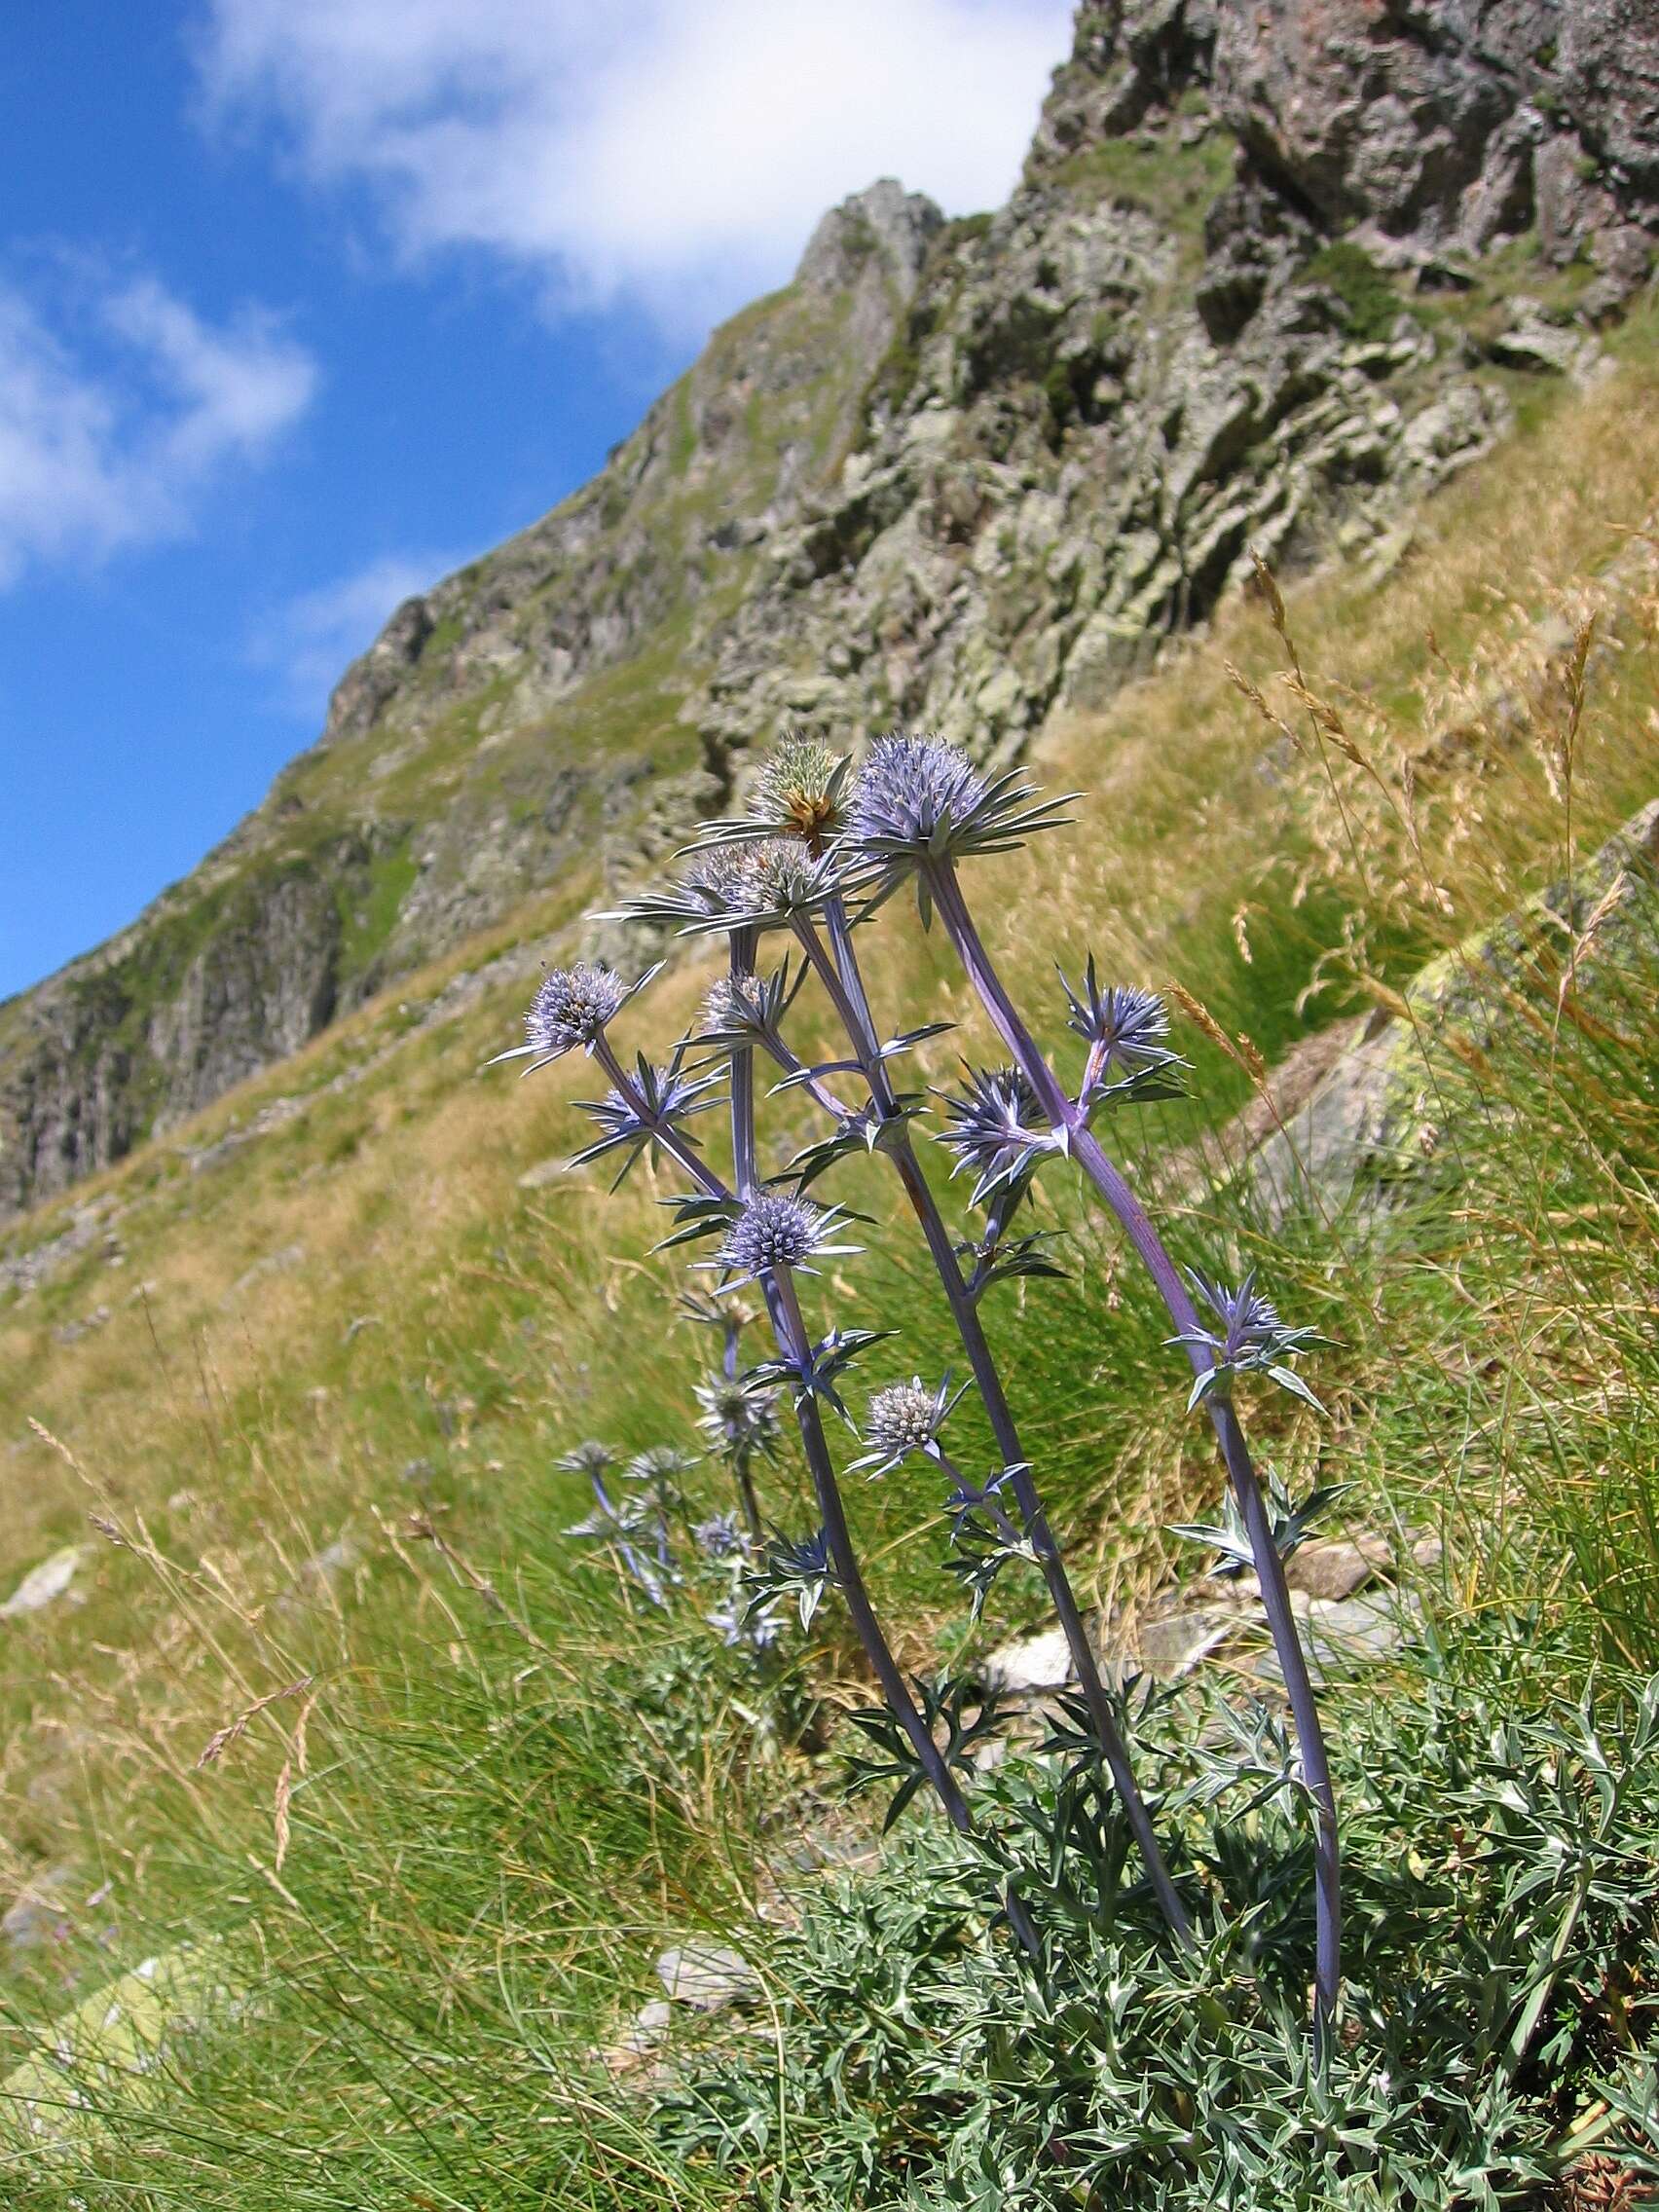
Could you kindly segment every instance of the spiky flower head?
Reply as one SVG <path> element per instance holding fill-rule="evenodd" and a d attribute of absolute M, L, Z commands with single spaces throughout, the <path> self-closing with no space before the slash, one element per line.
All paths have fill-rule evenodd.
<path fill-rule="evenodd" d="M 1144 1097 L 1175 1095 L 1178 1087 L 1170 1078 L 1186 1064 L 1168 1047 L 1168 1016 L 1161 997 L 1150 991 L 1133 985 L 1099 985 L 1092 954 L 1076 988 L 1060 974 L 1069 1006 L 1068 1026 L 1090 1045 L 1081 1090 L 1085 1098 L 1130 1092 Z"/>
<path fill-rule="evenodd" d="M 829 854 L 819 854 L 792 836 L 770 836 L 754 845 L 724 845 L 718 850 L 732 877 L 732 919 L 718 927 L 756 929 L 786 929 L 820 912 L 840 887 L 840 863 Z M 713 922 L 702 922 L 685 932 L 688 936 L 713 929 Z M 701 858 L 712 862 L 718 854 L 702 854 Z"/>
<path fill-rule="evenodd" d="M 728 1512 L 720 1512 L 694 1526 L 692 1532 L 693 1540 L 704 1557 L 716 1562 L 742 1556 L 748 1548 L 745 1537 L 734 1516 Z"/>
<path fill-rule="evenodd" d="M 1229 1394 L 1235 1375 L 1262 1372 L 1277 1384 L 1322 1413 L 1318 1399 L 1286 1361 L 1323 1340 L 1314 1330 L 1289 1327 L 1281 1320 L 1272 1302 L 1256 1289 L 1253 1269 L 1235 1289 L 1189 1269 L 1189 1280 L 1219 1325 L 1212 1326 L 1199 1319 L 1168 1342 L 1208 1357 L 1209 1364 L 1198 1372 L 1188 1403 L 1192 1409 L 1212 1396 Z"/>
<path fill-rule="evenodd" d="M 863 845 L 879 840 L 925 848 L 941 832 L 967 819 L 985 797 L 986 781 L 963 750 L 934 736 L 894 733 L 878 738 L 854 781 L 849 807 L 850 833 Z"/>
<path fill-rule="evenodd" d="M 967 855 L 1011 850 L 1036 831 L 1063 822 L 1065 799 L 1043 801 L 1017 769 L 987 777 L 962 749 L 935 736 L 895 732 L 877 739 L 852 784 L 847 806 L 846 845 L 870 871 L 894 883 L 918 865 L 950 863 Z"/>
<path fill-rule="evenodd" d="M 749 856 L 742 847 L 692 855 L 681 878 L 694 899 L 714 918 L 740 912 L 747 902 Z"/>
<path fill-rule="evenodd" d="M 625 901 L 619 907 L 595 917 L 600 920 L 643 923 L 656 929 L 676 929 L 684 935 L 740 927 L 752 900 L 748 855 L 742 847 L 725 847 L 696 852 L 676 875 L 659 884 L 649 886 Z"/>
<path fill-rule="evenodd" d="M 571 1166 L 579 1166 L 616 1151 L 624 1155 L 616 1181 L 620 1182 L 644 1152 L 649 1150 L 654 1157 L 669 1136 L 681 1147 L 696 1149 L 696 1139 L 681 1126 L 690 1116 L 710 1109 L 717 1101 L 709 1094 L 719 1087 L 719 1075 L 694 1075 L 683 1066 L 683 1046 L 677 1048 L 667 1066 L 658 1067 L 639 1054 L 625 1089 L 612 1086 L 603 1100 L 578 1102 L 601 1133 L 572 1160 Z"/>
<path fill-rule="evenodd" d="M 748 1043 L 768 1033 L 773 1024 L 767 984 L 754 974 L 742 974 L 721 977 L 713 985 L 704 1002 L 698 1024 L 698 1041 L 705 1043 Z"/>
<path fill-rule="evenodd" d="M 633 1456 L 622 1470 L 623 1479 L 653 1491 L 676 1485 L 696 1467 L 696 1457 L 671 1446 L 649 1447 Z"/>
<path fill-rule="evenodd" d="M 814 1201 L 786 1192 L 762 1192 L 749 1201 L 731 1224 L 716 1263 L 741 1280 L 756 1279 L 780 1270 L 812 1271 L 809 1264 L 816 1256 L 845 1254 L 857 1248 L 828 1242 L 845 1219 L 839 1209 L 819 1207 Z"/>
<path fill-rule="evenodd" d="M 827 855 L 818 855 L 793 836 L 755 839 L 752 830 L 748 843 L 724 842 L 694 852 L 678 876 L 665 885 L 642 892 L 607 918 L 646 922 L 657 927 L 674 927 L 686 936 L 787 926 L 798 914 L 811 914 L 821 908 L 839 883 L 839 865 Z"/>
<path fill-rule="evenodd" d="M 917 1375 L 907 1383 L 895 1383 L 871 1395 L 864 1423 L 864 1437 L 872 1449 L 857 1465 L 885 1472 L 912 1455 L 931 1452 L 962 1390 L 952 1391 L 948 1373 L 938 1387 L 930 1390 Z"/>
<path fill-rule="evenodd" d="M 817 737 L 792 731 L 762 762 L 749 795 L 750 817 L 779 834 L 794 836 L 819 851 L 841 827 L 841 794 L 851 763 Z"/>
<path fill-rule="evenodd" d="M 657 972 L 654 968 L 630 986 L 615 970 L 602 963 L 578 960 L 572 967 L 550 971 L 543 977 L 525 1019 L 526 1045 L 496 1056 L 497 1061 L 526 1056 L 531 1062 L 527 1075 L 579 1047 L 590 1051 L 622 1008 Z"/>
<path fill-rule="evenodd" d="M 724 848 L 742 855 L 746 901 L 741 919 L 748 926 L 761 930 L 784 927 L 818 914 L 841 885 L 841 864 L 830 855 L 817 853 L 796 837 L 779 836 L 739 848 Z"/>
<path fill-rule="evenodd" d="M 528 1040 L 540 1053 L 556 1055 L 578 1046 L 590 1046 L 625 1003 L 629 987 L 614 970 L 599 963 L 579 961 L 572 968 L 553 971 L 543 977 L 526 1020 Z"/>
<path fill-rule="evenodd" d="M 693 844 L 699 848 L 747 843 L 774 836 L 800 840 L 813 854 L 824 852 L 844 826 L 844 793 L 851 762 L 814 735 L 791 731 L 760 763 L 749 789 L 743 814 L 703 824 Z"/>
<path fill-rule="evenodd" d="M 761 1454 L 769 1456 L 776 1448 L 780 1431 L 777 1391 L 746 1378 L 714 1373 L 694 1388 L 701 1411 L 696 1425 L 714 1449 L 733 1457 Z"/>
<path fill-rule="evenodd" d="M 1223 1325 L 1217 1343 L 1222 1355 L 1230 1364 L 1237 1365 L 1257 1356 L 1280 1338 L 1284 1328 L 1273 1303 L 1256 1288 L 1253 1270 L 1235 1289 L 1218 1280 L 1212 1281 L 1195 1271 L 1192 1280 Z"/>
<path fill-rule="evenodd" d="M 765 977 L 751 970 L 739 969 L 716 982 L 705 999 L 695 1037 L 696 1043 L 722 1048 L 729 1051 L 758 1045 L 776 1053 L 780 1049 L 782 1024 L 808 970 L 804 963 L 793 974 L 788 959 Z"/>
<path fill-rule="evenodd" d="M 1045 1155 L 1055 1148 L 1056 1140 L 1028 1079 L 1014 1066 L 968 1071 L 965 1089 L 941 1095 L 947 1124 L 939 1140 L 956 1160 L 953 1175 L 969 1170 L 977 1177 L 971 1202 L 980 1204 L 1000 1191 L 1018 1191 L 1028 1184 Z"/>
<path fill-rule="evenodd" d="M 554 1464 L 557 1469 L 602 1480 L 615 1463 L 617 1456 L 612 1448 L 596 1439 L 587 1439 L 556 1459 Z"/>

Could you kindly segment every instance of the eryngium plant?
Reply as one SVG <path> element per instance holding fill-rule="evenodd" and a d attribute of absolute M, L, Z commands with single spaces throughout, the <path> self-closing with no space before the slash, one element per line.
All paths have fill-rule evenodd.
<path fill-rule="evenodd" d="M 897 1173 L 938 1276 L 1003 1463 L 976 1485 L 934 1448 L 932 1454 L 952 1480 L 948 1505 L 960 1550 L 951 1564 L 980 1607 L 994 1575 L 1012 1559 L 1032 1559 L 1044 1574 L 1088 1707 L 1096 1740 L 1165 1918 L 1179 1939 L 1190 1939 L 1189 1915 L 1171 1877 L 1091 1644 L 979 1315 L 980 1300 L 995 1281 L 1056 1272 L 1035 1236 L 1007 1239 L 1010 1221 L 1027 1192 L 1045 1137 L 1028 1144 L 1024 1128 L 977 1165 L 976 1200 L 987 1209 L 985 1234 L 964 1246 L 951 1232 L 917 1158 L 910 1130 L 922 1101 L 894 1088 L 892 1066 L 940 1025 L 883 1037 L 878 1030 L 856 949 L 842 851 L 847 831 L 848 764 L 813 739 L 791 738 L 760 767 L 748 815 L 716 824 L 705 832 L 691 868 L 756 866 L 786 876 L 807 873 L 814 893 L 779 919 L 794 938 L 802 965 L 821 984 L 843 1031 L 848 1054 L 822 1068 L 803 1064 L 783 1036 L 782 1021 L 793 996 L 782 970 L 762 984 L 755 975 L 756 932 L 733 929 L 730 977 L 705 1011 L 703 1041 L 730 1053 L 734 1101 L 752 1090 L 754 1054 L 761 1051 L 782 1071 L 782 1088 L 802 1088 L 830 1119 L 831 1133 L 797 1157 L 793 1172 L 802 1184 L 814 1181 L 846 1155 L 879 1151 Z M 1148 1078 L 1173 1063 L 1147 1010 L 1124 1003 L 1124 1052 Z M 929 819 L 940 819 L 975 773 L 942 760 Z M 1028 1088 L 1016 1074 L 1008 1086 L 979 1086 L 989 1118 L 1006 1122 L 1007 1090 L 1016 1116 Z M 860 1081 L 864 1102 L 850 1106 L 829 1085 L 845 1074 Z M 648 895 L 632 909 L 641 917 L 660 913 L 661 902 Z M 775 861 L 793 842 L 802 861 L 794 870 Z M 998 1495 L 1006 1486 L 1019 1519 L 1016 1526 Z"/>
<path fill-rule="evenodd" d="M 1195 1374 L 1191 1402 L 1210 1415 L 1250 1547 L 1297 1731 L 1304 1775 L 1315 1808 L 1317 1890 L 1316 1995 L 1322 2014 L 1333 2012 L 1340 1985 L 1341 1888 L 1336 1806 L 1319 1718 L 1272 1526 L 1235 1403 L 1234 1378 L 1255 1370 L 1309 1397 L 1288 1362 L 1310 1341 L 1307 1333 L 1287 1328 L 1249 1280 L 1235 1289 L 1194 1277 L 1209 1318 L 1206 1322 L 1189 1285 L 1093 1125 L 1101 1108 L 1165 1090 L 1176 1067 L 1155 1010 L 1142 994 L 1099 989 L 1091 959 L 1079 987 L 1065 986 L 1070 1024 L 1089 1046 L 1084 1085 L 1070 1096 L 1022 1017 L 977 932 L 961 881 L 962 863 L 1004 850 L 1063 822 L 1066 799 L 1045 800 L 1017 769 L 987 777 L 959 749 L 931 736 L 895 733 L 878 739 L 847 790 L 845 820 L 836 847 L 847 876 L 873 903 L 911 882 L 924 927 L 936 913 L 1029 1094 L 1011 1126 L 1006 1116 L 985 1165 L 1001 1161 L 1004 1176 L 1023 1144 L 1033 1168 L 1056 1153 L 1075 1160 L 1153 1277 Z"/>
<path fill-rule="evenodd" d="M 716 2162 L 730 2202 L 760 2202 L 787 2161 L 791 2212 L 871 2204 L 1051 2212 L 1059 2205 L 1139 2212 L 1517 2212 L 1646 2205 L 1659 2171 L 1659 2116 L 1652 2051 L 1659 1954 L 1653 1877 L 1659 1843 L 1659 1686 L 1608 1670 L 1582 1708 L 1543 1694 L 1538 1624 L 1488 1614 L 1446 1640 L 1434 1665 L 1386 1697 L 1356 1700 L 1338 1745 L 1354 1901 L 1345 2033 L 1314 2043 L 1306 2034 L 1306 1830 L 1290 1790 L 1258 1802 L 1247 1838 L 1203 1791 L 1185 1817 L 1208 1871 L 1196 1951 L 1158 1945 L 1140 1910 L 1103 1914 L 1091 1938 L 1057 1951 L 1044 2004 L 1003 1950 L 969 1940 L 977 1867 L 939 1826 L 911 1828 L 868 1877 L 815 1884 L 773 1957 L 779 2010 L 766 2037 L 730 2038 L 663 2071 L 652 2136 L 707 2173 Z M 1008 1804 L 1047 1881 L 1084 1877 L 1113 1897 L 1116 1857 L 1068 1835 L 1064 1853 L 1040 1849 L 1058 1808 L 1052 1773 L 1010 1762 L 984 1788 Z M 1174 1796 L 1233 1707 L 1199 1676 L 1142 1722 L 1142 1760 Z"/>
<path fill-rule="evenodd" d="M 1020 1437 L 979 1310 L 998 1281 L 1057 1273 L 1040 1234 L 1011 1235 L 1040 1167 L 1060 1155 L 1077 1161 L 1150 1269 L 1194 1371 L 1192 1399 L 1216 1424 L 1297 1723 L 1303 1777 L 1316 1808 L 1316 2001 L 1328 2017 L 1339 1988 L 1339 1873 L 1334 1800 L 1308 1673 L 1290 1610 L 1274 1523 L 1257 1482 L 1232 1397 L 1235 1377 L 1259 1372 L 1311 1399 L 1290 1363 L 1313 1339 L 1285 1325 L 1250 1280 L 1235 1288 L 1194 1276 L 1207 1319 L 1092 1126 L 1103 1112 L 1174 1091 L 1184 1065 L 1169 1047 L 1161 1003 L 1134 986 L 1101 985 L 1091 957 L 1065 992 L 1067 1019 L 1088 1049 L 1078 1095 L 1068 1094 L 1009 997 L 977 933 L 958 879 L 962 860 L 1007 850 L 1064 820 L 1065 800 L 1043 800 L 1015 770 L 987 779 L 961 751 L 925 736 L 880 738 L 857 773 L 814 740 L 790 740 L 759 771 L 748 813 L 706 827 L 678 879 L 634 901 L 621 917 L 727 939 L 728 974 L 707 1002 L 700 1026 L 660 1067 L 641 1055 L 631 1076 L 611 1049 L 608 1023 L 629 995 L 621 981 L 544 982 L 541 997 L 577 1014 L 533 1032 L 536 1063 L 580 1044 L 610 1079 L 608 1094 L 589 1108 L 602 1133 L 582 1159 L 620 1151 L 624 1173 L 644 1150 L 674 1161 L 689 1180 L 669 1244 L 710 1240 L 717 1298 L 753 1281 L 764 1297 L 778 1353 L 746 1380 L 792 1394 L 824 1526 L 813 1537 L 774 1546 L 753 1585 L 763 1599 L 794 1594 L 806 1620 L 830 1587 L 840 1590 L 886 1700 L 889 1717 L 867 1716 L 908 1796 L 927 1782 L 962 1833 L 975 1829 L 953 1769 L 965 1761 L 969 1731 L 940 1718 L 964 1707 L 957 1686 L 933 1685 L 916 1701 L 896 1666 L 864 1585 L 822 1417 L 825 1404 L 849 1424 L 845 1377 L 875 1341 L 859 1332 L 812 1336 L 796 1281 L 822 1254 L 849 1255 L 846 1214 L 806 1195 L 844 1157 L 879 1154 L 897 1174 L 938 1277 L 1000 1457 L 979 1479 L 956 1464 L 939 1439 L 954 1400 L 947 1381 L 890 1384 L 870 1400 L 863 1469 L 880 1471 L 912 1452 L 936 1462 L 951 1486 L 945 1503 L 959 1550 L 950 1563 L 978 1608 L 1008 1561 L 1030 1560 L 1044 1575 L 1081 1684 L 1074 1716 L 1116 1796 L 1165 1921 L 1183 1945 L 1191 1941 L 1190 1913 L 1173 1880 Z M 983 1221 L 975 1236 L 953 1235 L 917 1158 L 912 1128 L 931 1108 L 923 1094 L 896 1088 L 896 1064 L 938 1026 L 889 1035 L 877 1022 L 855 944 L 857 928 L 886 896 L 913 881 L 924 927 L 938 914 L 1012 1056 L 1006 1068 L 968 1071 L 966 1089 L 945 1099 L 942 1137 Z M 755 1076 L 757 1055 L 817 1105 L 830 1126 L 778 1177 L 757 1174 Z M 783 1026 L 801 983 L 820 985 L 844 1036 L 844 1051 L 823 1065 L 801 1059 Z M 728 1187 L 708 1164 L 684 1122 L 713 1103 L 722 1064 L 730 1106 L 733 1177 Z M 784 935 L 793 951 L 762 977 L 756 961 L 761 940 Z M 1005 1892 L 1010 1920 L 1032 1950 L 1036 1934 L 1012 1885 Z"/>
<path fill-rule="evenodd" d="M 754 1391 L 787 1390 L 792 1397 L 823 1527 L 800 1543 L 773 1545 L 769 1567 L 750 1575 L 755 1609 L 768 1610 L 788 1592 L 797 1596 L 804 1624 L 830 1585 L 838 1589 L 919 1781 L 931 1786 L 954 1827 L 968 1835 L 975 1826 L 959 1782 L 955 1740 L 941 1751 L 891 1650 L 865 1586 L 822 1417 L 823 1404 L 847 1419 L 841 1387 L 846 1372 L 875 1339 L 858 1331 L 815 1337 L 806 1320 L 796 1280 L 821 1257 L 857 1251 L 838 1239 L 846 1218 L 790 1187 L 763 1185 L 756 1171 L 751 1044 L 739 1041 L 728 1052 L 734 1179 L 728 1186 L 708 1163 L 685 1122 L 711 1105 L 716 1078 L 689 1067 L 685 1039 L 660 1068 L 641 1054 L 630 1073 L 608 1037 L 609 1018 L 633 994 L 610 971 L 557 971 L 543 981 L 535 1005 L 559 1010 L 559 1025 L 532 1016 L 532 1063 L 538 1067 L 579 1046 L 597 1061 L 611 1088 L 585 1109 L 601 1132 L 577 1161 L 621 1153 L 619 1182 L 644 1153 L 672 1161 L 692 1187 L 673 1202 L 678 1221 L 669 1245 L 715 1240 L 711 1269 L 719 1296 L 753 1282 L 761 1291 L 777 1354 L 746 1379 Z M 727 881 L 733 983 L 741 989 L 752 977 L 759 930 L 797 921 L 805 930 L 829 864 L 801 850 L 802 868 L 779 860 L 777 839 L 760 846 L 758 866 L 746 868 L 747 851 L 714 855 Z M 639 1528 L 602 1494 L 603 1530 L 640 1580 Z M 1007 1920 L 1029 1954 L 1041 1958 L 1041 1940 L 1024 1905 L 1011 1887 L 1003 1896 Z M 699 892 L 699 908 L 682 925 L 702 932 L 712 925 Z M 700 886 L 717 873 L 707 865 L 694 872 Z"/>

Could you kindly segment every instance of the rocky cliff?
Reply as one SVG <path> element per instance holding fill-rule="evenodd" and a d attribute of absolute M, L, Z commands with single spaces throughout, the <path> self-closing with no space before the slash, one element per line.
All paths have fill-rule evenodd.
<path fill-rule="evenodd" d="M 884 181 L 826 216 L 790 286 L 732 319 L 585 490 L 503 548 L 404 606 L 336 690 L 323 735 L 225 844 L 112 943 L 0 1011 L 0 1215 L 59 1189 L 302 1043 L 342 1010 L 564 876 L 636 872 L 671 813 L 724 804 L 751 747 L 790 719 L 850 733 L 896 719 L 925 720 L 991 755 L 1016 751 L 1056 705 L 1099 699 L 1237 582 L 1254 551 L 1282 562 L 1395 559 L 1412 505 L 1501 435 L 1529 377 L 1593 372 L 1598 330 L 1648 277 L 1659 237 L 1659 18 L 1648 0 L 1086 0 L 1010 204 L 959 222 Z"/>

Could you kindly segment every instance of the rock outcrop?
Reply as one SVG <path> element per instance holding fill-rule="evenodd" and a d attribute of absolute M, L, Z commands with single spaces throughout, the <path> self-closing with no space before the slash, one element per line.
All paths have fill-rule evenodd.
<path fill-rule="evenodd" d="M 893 719 L 923 720 L 995 757 L 1017 752 L 1056 704 L 1097 702 L 1233 587 L 1250 559 L 1386 561 L 1409 507 L 1503 434 L 1517 378 L 1594 373 L 1600 328 L 1649 276 L 1659 237 L 1659 18 L 1645 0 L 1084 0 L 1014 196 L 995 214 L 955 221 L 886 180 L 825 216 L 791 285 L 732 319 L 585 490 L 494 554 L 406 603 L 336 689 L 322 737 L 221 848 L 113 942 L 0 1011 L 0 1216 L 58 1190 L 286 1052 L 361 998 L 551 885 L 580 899 L 642 868 L 685 810 L 724 805 L 752 749 L 789 720 L 850 736 Z"/>
<path fill-rule="evenodd" d="M 1659 799 L 1652 800 L 1574 872 L 1522 908 L 1430 963 L 1405 992 L 1401 1009 L 1353 1025 L 1327 1072 L 1254 1148 L 1245 1172 L 1254 1204 L 1275 1223 L 1300 1206 L 1372 1223 L 1459 1179 L 1457 1131 L 1470 1124 L 1501 1127 L 1508 1109 L 1490 1063 L 1517 1045 L 1565 1023 L 1569 1039 L 1580 1024 L 1618 1050 L 1636 1050 L 1659 973 Z"/>

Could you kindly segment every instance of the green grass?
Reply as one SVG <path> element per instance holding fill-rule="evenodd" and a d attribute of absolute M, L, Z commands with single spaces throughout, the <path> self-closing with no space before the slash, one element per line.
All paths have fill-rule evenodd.
<path fill-rule="evenodd" d="M 1342 302 L 1347 334 L 1360 343 L 1388 339 L 1405 301 L 1364 248 L 1349 240 L 1339 240 L 1318 249 L 1302 273 L 1309 281 L 1326 284 Z"/>
<path fill-rule="evenodd" d="M 1235 143 L 1229 132 L 1215 128 L 1190 146 L 1182 144 L 1172 129 L 1145 143 L 1134 137 L 1110 138 L 1085 148 L 1057 165 L 1045 179 L 1061 188 L 1141 209 L 1160 217 L 1190 242 L 1200 239 L 1204 217 L 1232 177 Z"/>
<path fill-rule="evenodd" d="M 377 855 L 370 865 L 367 884 L 353 896 L 351 887 L 342 885 L 337 893 L 343 903 L 342 963 L 348 974 L 362 972 L 381 953 L 392 934 L 403 900 L 418 878 L 419 866 L 405 839 L 389 852 Z"/>

